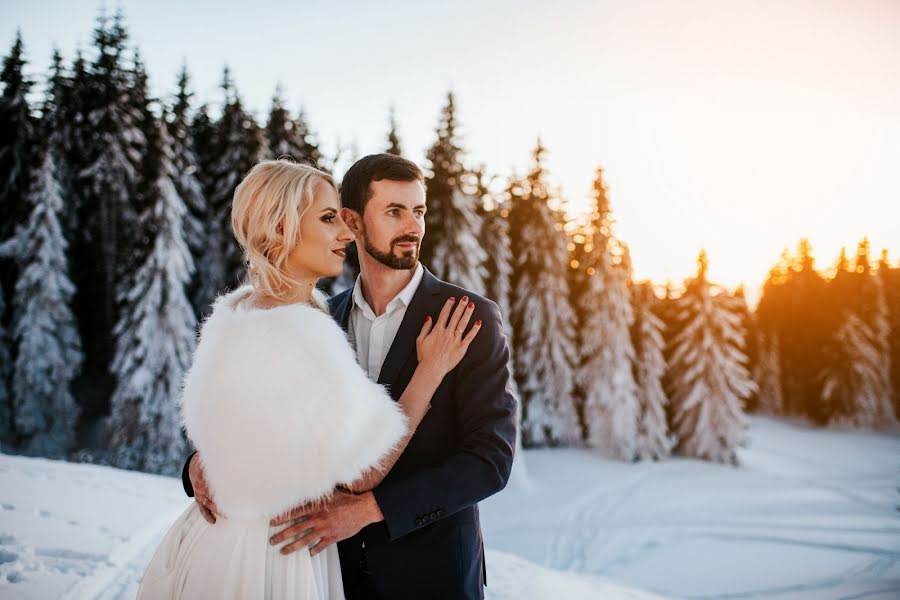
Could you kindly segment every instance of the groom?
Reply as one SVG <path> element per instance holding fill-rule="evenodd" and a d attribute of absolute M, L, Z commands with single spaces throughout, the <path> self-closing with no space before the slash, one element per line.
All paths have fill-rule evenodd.
<path fill-rule="evenodd" d="M 311 549 L 312 554 L 337 541 L 347 600 L 483 599 L 486 571 L 477 502 L 504 488 L 511 470 L 515 437 L 515 400 L 508 391 L 508 349 L 497 305 L 481 296 L 437 279 L 418 260 L 426 207 L 423 174 L 413 162 L 388 154 L 364 156 L 348 170 L 341 185 L 341 216 L 356 236 L 361 272 L 354 287 L 330 299 L 329 308 L 356 348 L 358 361 L 373 379 L 387 386 L 393 399 L 399 399 L 417 367 L 415 340 L 427 315 L 435 319 L 448 298 L 476 303 L 473 321 L 480 319 L 484 324 L 458 367 L 446 376 L 431 400 L 431 406 L 401 457 L 381 484 L 372 491 L 361 494 L 337 493 L 327 507 L 318 511 L 300 509 L 272 524 L 282 524 L 303 514 L 308 520 L 286 526 L 271 540 L 276 544 L 291 540 L 281 551 L 290 552 L 322 540 Z M 185 465 L 183 480 L 188 496 L 195 495 L 203 515 L 214 522 L 214 505 L 205 484 L 199 462 L 192 455 Z"/>

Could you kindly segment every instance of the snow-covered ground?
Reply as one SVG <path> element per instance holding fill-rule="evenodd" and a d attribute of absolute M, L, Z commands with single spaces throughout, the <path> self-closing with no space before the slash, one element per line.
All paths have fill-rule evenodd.
<path fill-rule="evenodd" d="M 551 568 L 596 574 L 622 584 L 681 598 L 778 598 L 783 599 L 900 598 L 900 435 L 816 430 L 771 419 L 753 417 L 748 444 L 738 452 L 743 466 L 735 468 L 679 458 L 657 463 L 624 464 L 608 461 L 582 450 L 527 451 L 526 462 L 531 488 L 516 486 L 481 504 L 487 545 Z"/>
<path fill-rule="evenodd" d="M 763 418 L 753 418 L 748 447 L 739 451 L 743 465 L 738 469 L 682 459 L 632 465 L 609 461 L 583 450 L 530 451 L 526 453 L 528 483 L 517 482 L 481 505 L 488 552 L 489 600 L 650 598 L 653 591 L 663 596 L 689 598 L 900 599 L 900 435 L 823 431 Z M 142 569 L 162 534 L 187 503 L 178 480 L 93 466 L 0 455 L 0 598 L 133 598 Z"/>

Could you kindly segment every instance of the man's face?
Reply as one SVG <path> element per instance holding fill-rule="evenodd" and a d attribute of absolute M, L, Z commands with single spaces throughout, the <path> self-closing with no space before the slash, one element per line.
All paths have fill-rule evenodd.
<path fill-rule="evenodd" d="M 425 231 L 424 217 L 426 210 L 424 185 L 419 181 L 404 182 L 400 181 L 382 180 L 371 182 L 370 187 L 371 196 L 366 203 L 362 220 L 354 210 L 342 209 L 342 214 L 356 236 L 360 252 L 365 252 L 386 266 L 393 269 L 414 269 L 418 261 L 421 241 Z M 351 214 L 345 215 L 344 210 Z"/>

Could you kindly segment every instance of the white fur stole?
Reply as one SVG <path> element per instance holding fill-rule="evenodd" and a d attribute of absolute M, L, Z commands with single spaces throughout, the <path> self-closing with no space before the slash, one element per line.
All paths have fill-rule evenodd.
<path fill-rule="evenodd" d="M 405 416 L 383 387 L 371 381 L 358 364 L 344 332 L 325 312 L 307 305 L 291 305 L 272 309 L 234 308 L 234 300 L 248 293 L 248 286 L 219 298 L 204 325 L 182 393 L 182 415 L 186 431 L 202 459 L 213 497 L 225 517 L 251 518 L 271 517 L 301 503 L 326 496 L 337 484 L 351 482 L 381 460 L 407 431 Z"/>

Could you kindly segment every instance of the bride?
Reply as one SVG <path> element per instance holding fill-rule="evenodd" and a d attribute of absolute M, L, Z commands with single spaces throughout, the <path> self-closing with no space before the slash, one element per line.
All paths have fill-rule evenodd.
<path fill-rule="evenodd" d="M 327 313 L 324 297 L 314 287 L 319 278 L 341 274 L 346 244 L 354 238 L 339 216 L 339 197 L 332 177 L 310 166 L 279 160 L 258 163 L 236 189 L 232 209 L 232 229 L 248 260 L 250 284 L 218 298 L 204 325 L 183 389 L 182 412 L 186 433 L 202 457 L 206 478 L 221 516 L 214 525 L 205 520 L 195 502 L 178 518 L 161 543 L 144 574 L 137 597 L 142 599 L 199 598 L 290 598 L 294 600 L 344 599 L 337 547 L 333 543 L 320 552 L 304 549 L 284 556 L 270 542 L 270 519 L 304 503 L 326 501 L 332 493 L 363 492 L 374 488 L 397 461 L 429 407 L 430 399 L 446 374 L 459 363 L 480 328 L 476 322 L 466 334 L 472 307 L 447 301 L 436 321 L 427 318 L 416 341 L 418 368 L 398 403 L 393 401 L 384 388 L 371 381 L 359 365 L 342 330 Z"/>

